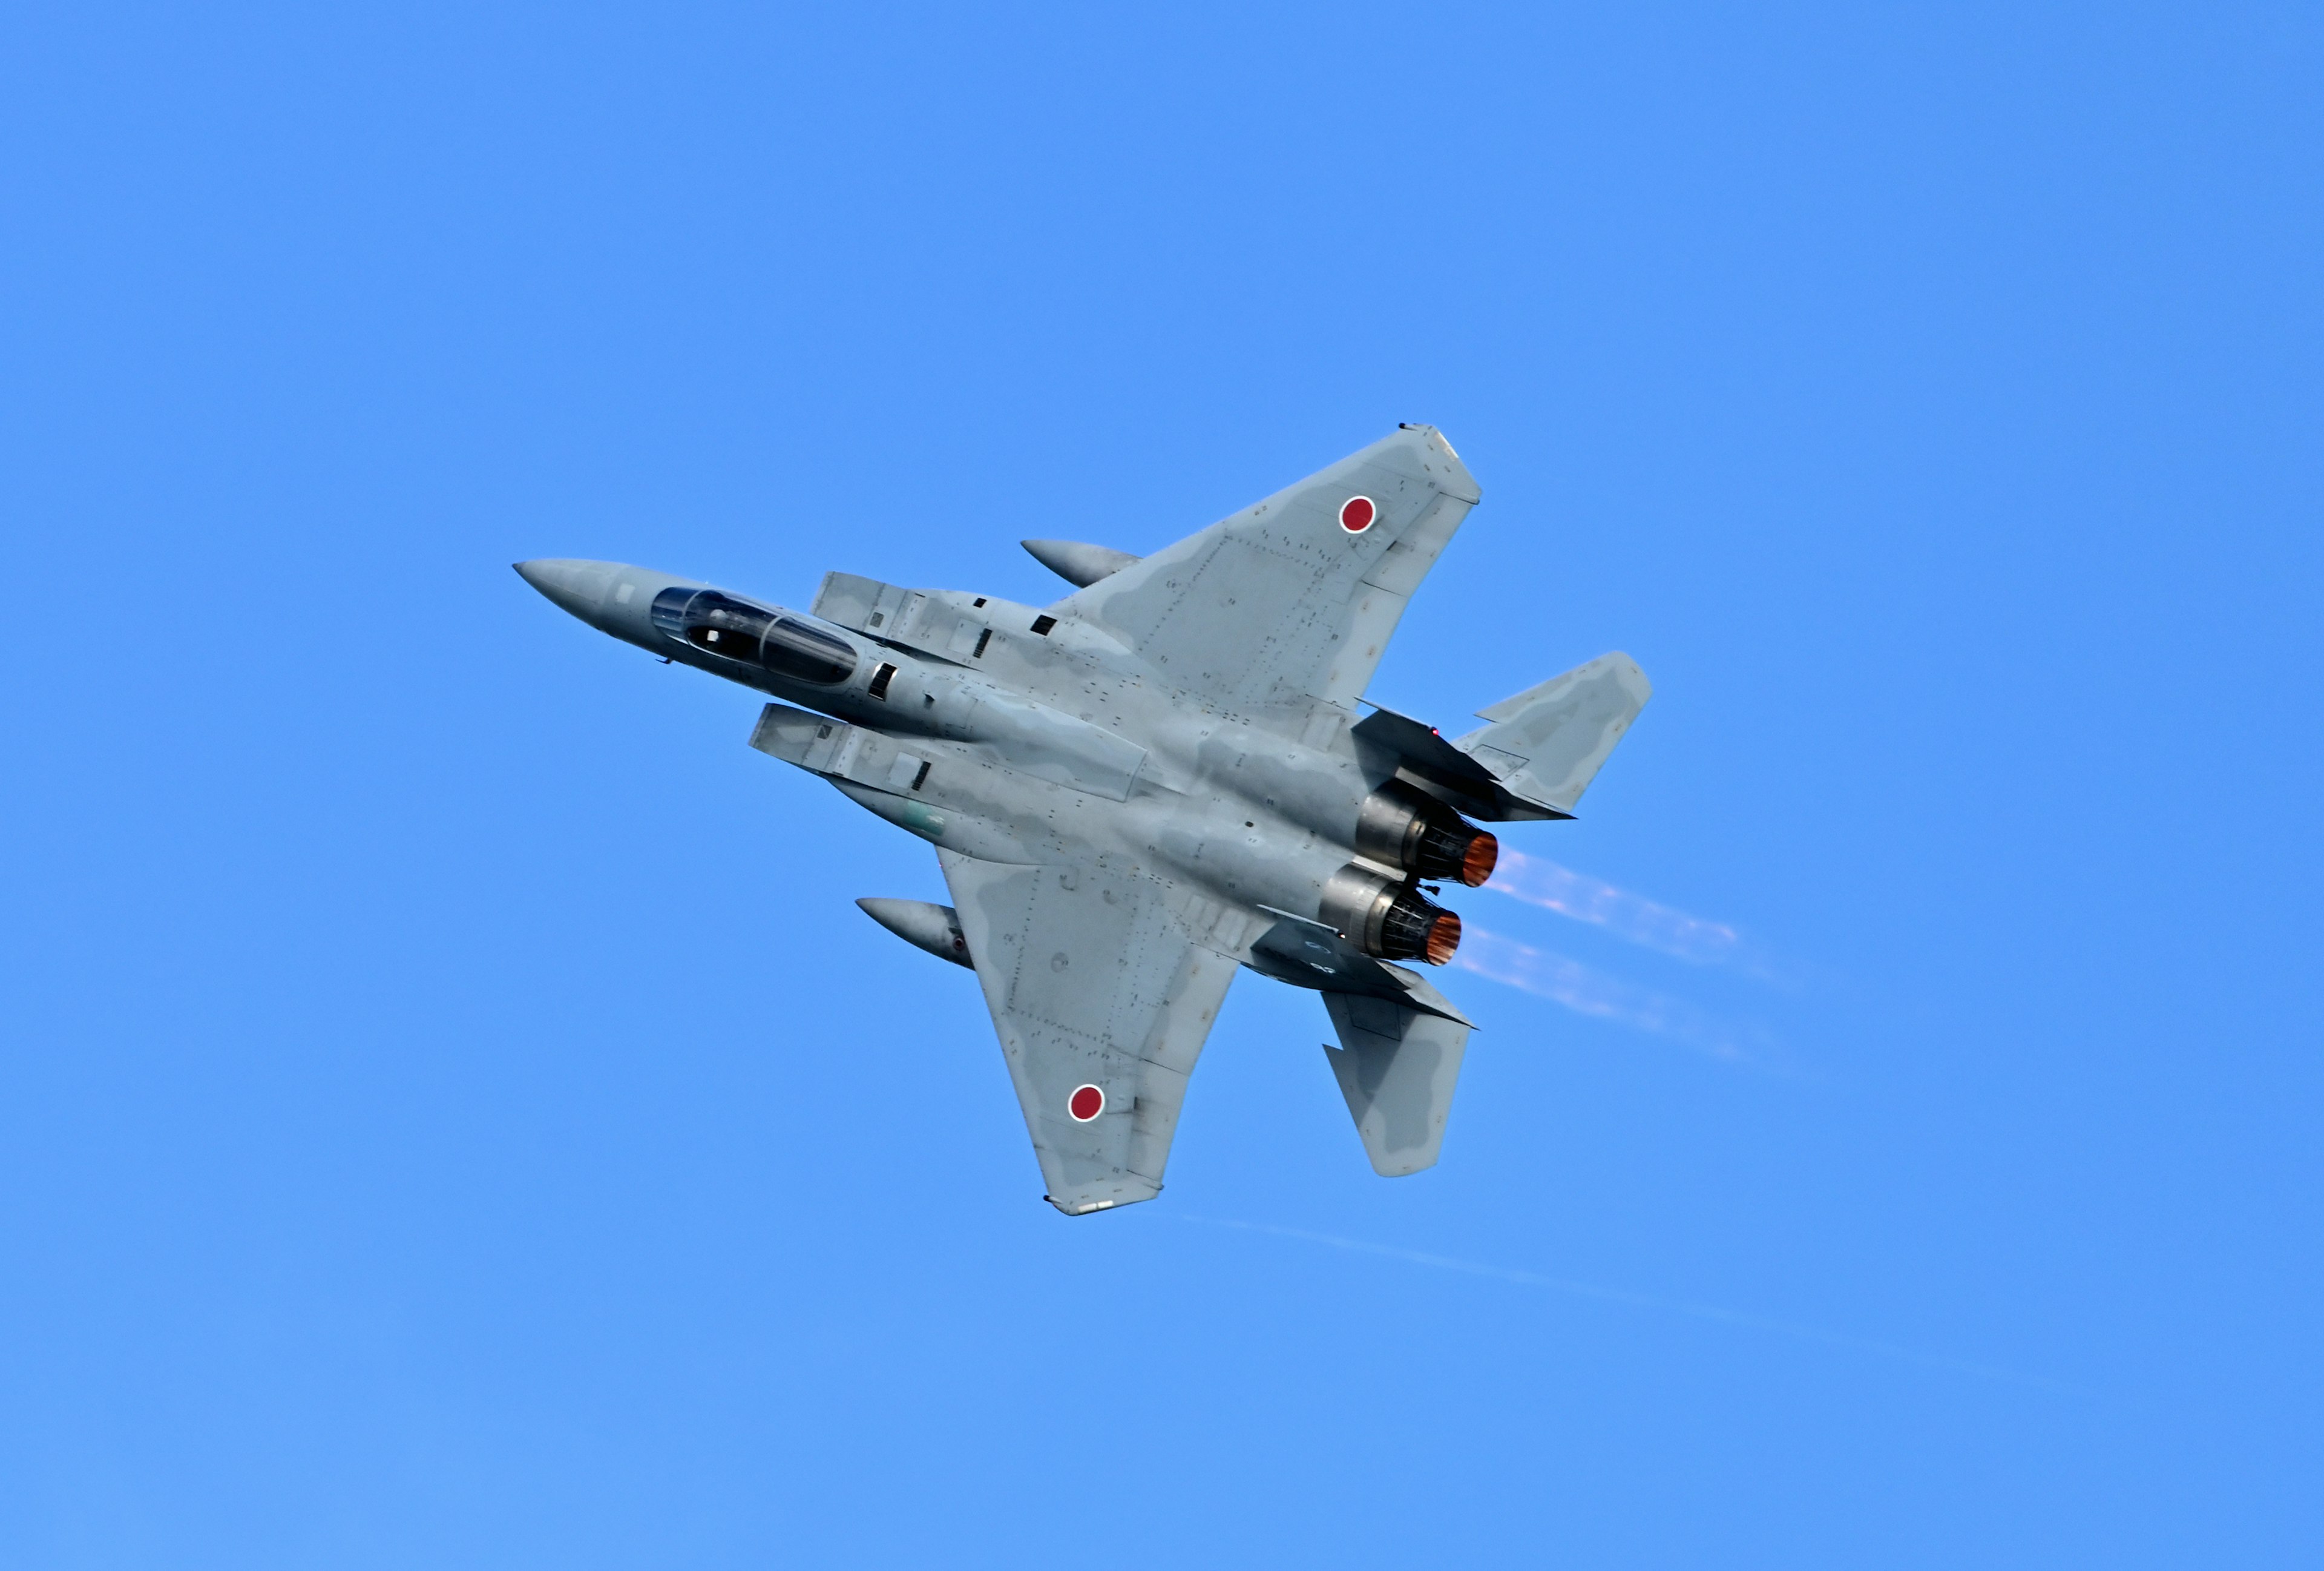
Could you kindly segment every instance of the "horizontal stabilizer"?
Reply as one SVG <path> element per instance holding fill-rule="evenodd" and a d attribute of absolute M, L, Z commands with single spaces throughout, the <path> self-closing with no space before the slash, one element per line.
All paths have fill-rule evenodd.
<path fill-rule="evenodd" d="M 1323 996 L 1343 1046 L 1324 1049 L 1373 1169 L 1381 1176 L 1407 1176 L 1436 1163 L 1471 1027 L 1461 1020 L 1368 994 L 1326 992 Z M 1434 992 L 1416 977 L 1421 990 Z"/>
<path fill-rule="evenodd" d="M 1057 540 L 1037 539 L 1021 541 L 1022 547 L 1040 563 L 1077 587 L 1086 587 L 1142 559 L 1136 555 L 1100 545 Z"/>
<path fill-rule="evenodd" d="M 1652 695 L 1652 686 L 1639 667 L 1624 653 L 1612 652 L 1478 713 L 1489 725 L 1459 738 L 1452 744 L 1489 771 L 1510 793 L 1569 814 L 1609 754 Z"/>

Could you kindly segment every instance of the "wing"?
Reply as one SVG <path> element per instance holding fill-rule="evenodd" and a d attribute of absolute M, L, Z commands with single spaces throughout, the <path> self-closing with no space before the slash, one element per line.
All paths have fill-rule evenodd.
<path fill-rule="evenodd" d="M 1110 574 L 1050 608 L 1097 624 L 1120 640 L 1158 676 L 1178 688 L 1296 733 L 1321 704 L 1350 711 L 1365 688 L 1408 600 L 1479 495 L 1474 480 L 1441 435 L 1429 426 L 1409 426 L 1231 518 Z"/>
<path fill-rule="evenodd" d="M 995 1024 L 1053 1206 L 1073 1215 L 1151 1198 L 1158 1193 L 1186 1083 L 1239 965 L 1232 956 L 1198 940 L 1157 879 L 1116 875 L 1093 867 L 994 864 L 938 852 L 975 970 Z"/>

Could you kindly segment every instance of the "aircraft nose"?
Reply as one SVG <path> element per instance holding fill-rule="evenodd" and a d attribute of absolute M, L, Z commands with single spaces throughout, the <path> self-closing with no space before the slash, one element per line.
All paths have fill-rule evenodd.
<path fill-rule="evenodd" d="M 559 607 L 586 621 L 595 622 L 613 574 L 613 564 L 571 559 L 540 559 L 513 563 L 513 568 L 529 584 Z"/>

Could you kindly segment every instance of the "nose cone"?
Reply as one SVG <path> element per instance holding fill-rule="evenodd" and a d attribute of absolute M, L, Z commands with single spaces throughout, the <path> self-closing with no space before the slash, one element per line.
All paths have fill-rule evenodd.
<path fill-rule="evenodd" d="M 542 559 L 513 563 L 514 568 L 529 584 L 565 611 L 594 624 L 600 622 L 604 600 L 619 565 L 582 559 Z"/>

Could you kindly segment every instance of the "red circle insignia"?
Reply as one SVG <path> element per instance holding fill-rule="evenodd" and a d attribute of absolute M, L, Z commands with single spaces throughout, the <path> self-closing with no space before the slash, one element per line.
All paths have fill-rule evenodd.
<path fill-rule="evenodd" d="M 1342 528 L 1351 534 L 1359 534 L 1367 530 L 1375 521 L 1377 514 L 1376 505 L 1369 496 L 1356 495 L 1344 503 L 1339 513 L 1339 521 Z"/>
<path fill-rule="evenodd" d="M 1094 1085 L 1085 1084 L 1076 1088 L 1071 1095 L 1068 1104 L 1069 1113 L 1075 1121 L 1085 1123 L 1094 1119 L 1103 1111 L 1106 1098 L 1102 1088 Z"/>

